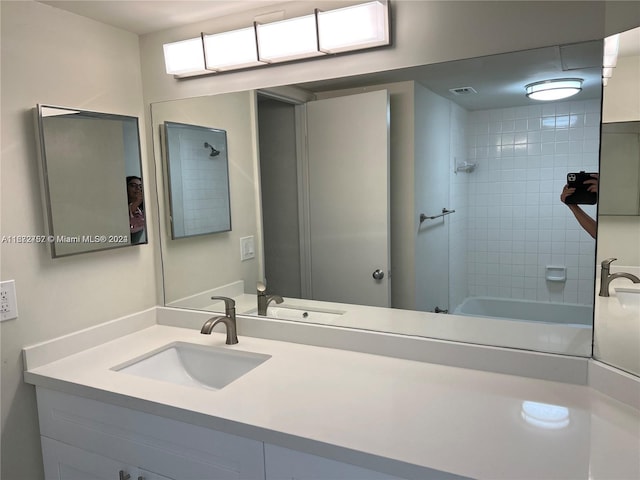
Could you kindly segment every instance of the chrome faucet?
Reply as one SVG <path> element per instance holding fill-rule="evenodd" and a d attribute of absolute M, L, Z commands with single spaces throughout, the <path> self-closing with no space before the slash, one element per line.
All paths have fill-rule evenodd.
<path fill-rule="evenodd" d="M 628 279 L 635 283 L 640 283 L 640 278 L 632 274 L 624 272 L 610 273 L 610 265 L 618 258 L 607 258 L 601 262 L 601 283 L 600 287 L 599 296 L 605 297 L 609 297 L 609 285 L 613 279 L 624 277 Z"/>
<path fill-rule="evenodd" d="M 226 327 L 226 344 L 230 345 L 234 344 L 238 344 L 236 319 L 235 302 L 232 298 L 213 296 L 211 300 L 223 300 L 225 303 L 225 316 L 215 316 L 206 321 L 201 330 L 201 334 L 211 334 L 212 330 L 219 323 L 224 323 Z"/>
<path fill-rule="evenodd" d="M 282 297 L 278 295 L 266 295 L 266 287 L 263 282 L 258 282 L 257 287 L 258 315 L 265 316 L 267 315 L 267 309 L 270 302 L 275 301 L 278 305 L 284 301 Z"/>

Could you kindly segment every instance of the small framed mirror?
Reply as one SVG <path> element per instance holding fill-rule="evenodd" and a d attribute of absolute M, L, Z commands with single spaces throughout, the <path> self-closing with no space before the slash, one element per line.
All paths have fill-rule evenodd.
<path fill-rule="evenodd" d="M 208 127 L 171 122 L 164 122 L 164 142 L 167 171 L 170 211 L 170 220 L 172 239 L 176 239 L 207 234 L 231 231 L 231 217 L 229 179 L 226 131 Z"/>
<path fill-rule="evenodd" d="M 35 110 L 40 157 L 44 207 L 46 212 L 47 241 L 50 245 L 52 258 L 147 243 L 138 118 L 135 117 L 38 104 Z"/>
<path fill-rule="evenodd" d="M 598 215 L 623 216 L 640 216 L 640 121 L 626 122 L 608 123 L 602 124 L 601 143 L 601 164 L 599 202 Z"/>

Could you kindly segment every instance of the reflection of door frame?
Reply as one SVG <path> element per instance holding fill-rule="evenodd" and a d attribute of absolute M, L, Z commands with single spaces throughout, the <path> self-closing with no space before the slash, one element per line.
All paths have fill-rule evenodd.
<path fill-rule="evenodd" d="M 370 91 L 323 97 L 307 103 L 307 141 L 309 161 L 309 213 L 311 253 L 312 296 L 314 300 L 386 307 L 390 306 L 391 293 L 390 262 L 390 105 L 388 89 L 382 88 Z"/>
<path fill-rule="evenodd" d="M 338 238 L 342 249 L 345 238 L 354 238 L 348 236 L 332 235 L 331 230 L 336 225 L 332 216 L 332 223 L 327 224 L 325 212 L 320 212 L 311 205 L 312 190 L 311 192 L 312 179 L 310 178 L 311 164 L 309 129 L 309 120 L 308 116 L 309 110 L 308 101 L 317 100 L 298 92 L 260 91 L 259 94 L 281 104 L 293 106 L 294 110 L 293 125 L 286 128 L 288 132 L 293 134 L 293 140 L 295 144 L 295 160 L 297 184 L 298 245 L 299 253 L 298 265 L 300 277 L 300 297 L 308 299 L 319 299 L 328 300 L 337 294 L 329 287 L 333 282 L 327 279 L 328 272 L 334 270 L 328 266 L 332 262 L 313 263 L 314 253 L 323 252 L 332 256 L 335 248 L 328 246 Z M 374 282 L 370 279 L 367 284 L 358 284 L 365 289 L 359 291 L 359 298 L 368 298 L 367 303 L 373 294 L 377 300 L 382 298 L 378 289 L 382 287 L 386 287 L 386 293 L 384 305 L 389 306 L 391 302 L 390 259 L 390 216 L 389 203 L 390 196 L 389 172 L 390 166 L 389 111 L 389 99 L 387 90 L 384 90 L 385 96 L 385 116 L 379 116 L 381 103 L 377 101 L 373 103 L 374 107 L 362 109 L 363 96 L 379 99 L 379 93 L 372 92 L 350 96 L 356 103 L 352 105 L 358 107 L 354 110 L 349 108 L 348 113 L 360 112 L 363 119 L 378 119 L 375 125 L 378 131 L 381 129 L 380 125 L 384 125 L 387 134 L 379 137 L 386 139 L 386 148 L 376 148 L 371 151 L 363 150 L 371 155 L 367 158 L 374 159 L 379 158 L 380 152 L 386 152 L 386 174 L 372 175 L 368 173 L 371 178 L 377 181 L 384 177 L 387 185 L 385 197 L 387 204 L 384 210 L 386 216 L 385 230 L 377 230 L 373 227 L 375 231 L 386 231 L 386 241 L 381 238 L 369 244 L 375 246 L 376 258 L 380 255 L 379 248 L 383 247 L 387 249 L 384 255 L 384 262 L 378 266 L 383 267 L 384 273 L 388 275 L 382 281 Z M 345 112 L 335 116 L 335 109 L 344 102 L 335 103 L 335 99 L 327 99 L 314 102 L 314 112 L 318 113 L 316 103 L 323 102 L 324 107 L 320 111 L 328 112 L 333 111 L 336 121 L 338 125 Z M 355 263 L 354 271 L 362 273 L 362 267 L 371 267 L 366 260 L 363 265 L 361 260 L 371 257 L 356 256 L 361 263 Z M 382 212 L 382 210 L 371 209 L 369 200 L 364 210 L 370 214 L 374 210 Z M 363 218 L 371 219 L 371 215 L 357 215 L 356 224 Z M 367 224 L 364 228 L 356 228 L 356 235 L 366 230 L 371 225 Z M 353 158 L 360 158 L 362 149 L 359 149 Z M 344 262 L 334 266 L 338 270 L 344 267 Z M 338 130 L 333 133 L 342 136 L 345 130 Z M 321 184 L 316 191 L 324 191 L 325 184 Z M 379 217 L 374 218 L 378 220 L 372 224 L 381 227 Z M 371 283 L 375 283 L 376 293 L 371 290 Z M 312 238 L 312 219 L 315 230 L 317 230 Z M 314 291 L 314 277 L 318 282 Z M 318 187 L 315 177 L 313 187 Z M 290 132 L 288 128 L 293 128 L 295 132 Z M 312 218 L 311 214 L 312 210 L 316 216 Z M 332 294 L 325 291 L 328 287 Z M 321 164 L 312 166 L 318 168 Z M 344 128 L 351 128 L 350 124 Z M 337 142 L 330 142 L 332 146 Z M 358 165 L 364 165 L 361 161 Z M 347 202 L 352 203 L 351 198 Z M 312 242 L 314 251 L 312 253 Z M 318 137 L 314 135 L 312 139 Z M 325 178 L 321 174 L 320 178 Z M 318 232 L 323 232 L 319 236 Z M 365 249 L 361 249 L 365 254 Z"/>
<path fill-rule="evenodd" d="M 287 89 L 283 94 L 276 89 L 258 90 L 259 95 L 294 106 L 294 117 L 296 144 L 296 159 L 298 202 L 298 212 L 300 264 L 301 298 L 311 298 L 311 255 L 309 211 L 309 173 L 307 146 L 306 102 L 313 98 L 296 90 Z M 264 252 L 264 245 L 262 251 Z"/>
<path fill-rule="evenodd" d="M 307 148 L 307 141 L 306 104 L 296 104 L 295 109 L 296 143 L 298 187 L 298 202 L 300 257 L 300 265 L 301 293 L 303 298 L 311 298 L 312 291 L 311 272 L 311 247 L 310 214 L 309 208 L 310 204 L 309 189 L 309 160 Z"/>

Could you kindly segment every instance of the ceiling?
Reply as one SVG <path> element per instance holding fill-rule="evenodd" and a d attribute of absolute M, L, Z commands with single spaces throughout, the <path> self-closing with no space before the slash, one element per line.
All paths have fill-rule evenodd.
<path fill-rule="evenodd" d="M 288 2 L 284 0 L 277 1 L 267 0 L 47 0 L 39 0 L 39 2 L 89 18 L 140 35 L 146 34 L 177 27 L 201 21 L 225 16 L 272 5 L 280 5 Z"/>
<path fill-rule="evenodd" d="M 440 95 L 450 99 L 470 110 L 526 105 L 532 103 L 524 95 L 524 85 L 537 81 L 561 77 L 576 77 L 584 79 L 583 91 L 579 94 L 581 98 L 599 98 L 600 92 L 601 42 L 590 42 L 579 46 L 550 47 L 533 50 L 416 67 L 319 82 L 309 82 L 298 86 L 307 90 L 318 91 L 357 87 L 395 81 L 416 80 Z M 42 3 L 81 15 L 141 35 L 250 10 L 289 3 L 285 1 L 259 0 L 86 0 L 41 0 Z M 640 27 L 621 34 L 620 55 L 640 55 Z M 448 90 L 460 87 L 471 87 L 477 92 L 465 95 L 454 95 Z"/>
<path fill-rule="evenodd" d="M 475 110 L 529 105 L 536 103 L 525 96 L 524 86 L 533 82 L 562 77 L 580 78 L 584 80 L 583 90 L 579 95 L 581 99 L 599 98 L 601 91 L 602 42 L 598 41 L 560 47 L 550 47 L 434 64 L 358 76 L 298 84 L 297 87 L 316 92 L 352 88 L 398 81 L 415 80 L 442 97 L 448 98 L 468 110 Z M 459 95 L 453 94 L 450 89 L 470 87 L 476 92 Z"/>

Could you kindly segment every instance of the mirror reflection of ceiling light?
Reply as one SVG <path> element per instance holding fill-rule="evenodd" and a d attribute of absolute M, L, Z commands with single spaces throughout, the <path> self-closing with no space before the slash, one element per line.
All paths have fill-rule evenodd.
<path fill-rule="evenodd" d="M 530 401 L 525 401 L 522 403 L 521 414 L 522 418 L 528 423 L 536 427 L 547 429 L 561 429 L 567 427 L 570 423 L 569 409 L 567 407 Z"/>
<path fill-rule="evenodd" d="M 617 34 L 604 38 L 603 70 L 602 73 L 603 83 L 606 87 L 609 78 L 611 78 L 613 74 L 613 68 L 616 68 L 619 48 L 620 35 L 618 34 Z"/>
<path fill-rule="evenodd" d="M 532 83 L 525 86 L 526 92 L 526 96 L 534 100 L 547 101 L 559 100 L 570 97 L 578 93 L 582 90 L 583 79 L 572 78 L 570 79 L 558 79 L 548 80 Z"/>
<path fill-rule="evenodd" d="M 167 73 L 181 78 L 223 71 L 247 68 L 338 53 L 356 51 L 390 44 L 389 0 L 375 0 L 367 3 L 326 11 L 315 10 L 313 14 L 264 24 L 255 23 L 251 27 L 213 34 L 203 34 L 198 38 L 169 43 L 163 46 Z"/>

